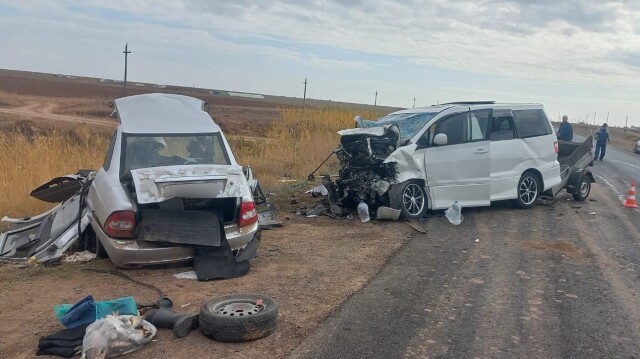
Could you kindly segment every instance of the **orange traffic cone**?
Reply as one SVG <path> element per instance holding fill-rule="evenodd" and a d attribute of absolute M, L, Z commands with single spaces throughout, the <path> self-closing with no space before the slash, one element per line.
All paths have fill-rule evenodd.
<path fill-rule="evenodd" d="M 623 206 L 631 208 L 638 208 L 638 206 L 635 199 L 635 181 L 631 183 L 631 188 L 628 195 L 626 200 L 623 204 Z"/>

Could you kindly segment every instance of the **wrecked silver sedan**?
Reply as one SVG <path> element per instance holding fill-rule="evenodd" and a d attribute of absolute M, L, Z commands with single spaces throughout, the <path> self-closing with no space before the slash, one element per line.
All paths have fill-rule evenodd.
<path fill-rule="evenodd" d="M 221 130 L 204 110 L 206 105 L 203 101 L 186 96 L 163 94 L 146 94 L 121 98 L 114 101 L 115 112 L 120 123 L 112 139 L 103 167 L 96 171 L 82 171 L 73 176 L 60 177 L 33 191 L 35 197 L 52 202 L 62 202 L 52 210 L 37 217 L 20 219 L 4 218 L 14 224 L 14 228 L 0 236 L 0 258 L 17 260 L 34 257 L 40 261 L 58 257 L 74 243 L 80 232 L 82 241 L 93 242 L 98 256 L 108 256 L 118 267 L 134 267 L 195 261 L 194 254 L 201 248 L 225 248 L 238 263 L 254 257 L 260 240 L 255 194 L 261 193 L 249 169 L 238 164 Z"/>

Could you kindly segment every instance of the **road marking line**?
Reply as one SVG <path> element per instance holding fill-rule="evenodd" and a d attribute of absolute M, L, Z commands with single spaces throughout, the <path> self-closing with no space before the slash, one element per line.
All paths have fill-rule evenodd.
<path fill-rule="evenodd" d="M 594 174 L 598 179 L 604 183 L 613 191 L 617 194 L 620 200 L 623 201 L 626 199 L 626 196 L 620 192 L 618 190 L 614 185 L 605 178 L 599 175 L 595 174 Z"/>
<path fill-rule="evenodd" d="M 618 162 L 640 170 L 640 167 L 633 165 L 623 161 L 617 160 L 610 160 L 613 162 Z"/>

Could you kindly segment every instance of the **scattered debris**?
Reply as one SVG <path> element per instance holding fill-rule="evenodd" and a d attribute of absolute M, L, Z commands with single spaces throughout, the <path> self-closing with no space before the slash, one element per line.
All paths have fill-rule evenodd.
<path fill-rule="evenodd" d="M 96 258 L 96 254 L 85 250 L 86 251 L 76 252 L 71 255 L 66 255 L 63 260 L 65 262 L 88 262 Z"/>
<path fill-rule="evenodd" d="M 149 342 L 157 334 L 157 329 L 150 323 L 138 316 L 126 315 L 116 316 L 110 315 L 103 319 L 100 319 L 88 326 L 82 344 L 82 359 L 112 358 L 132 352 L 137 350 Z"/>
<path fill-rule="evenodd" d="M 475 239 L 475 243 L 479 243 L 481 241 L 479 239 Z"/>
<path fill-rule="evenodd" d="M 311 194 L 313 197 L 328 196 L 329 193 L 325 186 L 322 184 L 319 185 L 310 190 L 305 192 L 307 194 Z"/>
<path fill-rule="evenodd" d="M 587 213 L 590 215 L 595 215 L 598 213 L 594 211 L 592 212 Z"/>
<path fill-rule="evenodd" d="M 174 277 L 178 279 L 182 279 L 197 280 L 197 275 L 195 271 L 187 271 L 185 272 L 184 272 L 173 274 Z"/>
<path fill-rule="evenodd" d="M 449 222 L 455 225 L 457 225 L 461 224 L 464 218 L 461 212 L 462 209 L 457 200 L 445 211 L 445 215 Z"/>
<path fill-rule="evenodd" d="M 379 206 L 376 215 L 376 219 L 381 220 L 390 220 L 397 221 L 399 218 L 401 214 L 401 210 L 397 210 L 389 207 L 381 206 L 380 208 Z"/>
<path fill-rule="evenodd" d="M 583 207 L 581 206 L 571 206 L 572 209 L 580 209 Z"/>
<path fill-rule="evenodd" d="M 406 223 L 412 228 L 418 232 L 422 234 L 426 234 L 427 232 L 427 231 L 418 221 L 412 220 L 408 220 L 404 222 Z"/>

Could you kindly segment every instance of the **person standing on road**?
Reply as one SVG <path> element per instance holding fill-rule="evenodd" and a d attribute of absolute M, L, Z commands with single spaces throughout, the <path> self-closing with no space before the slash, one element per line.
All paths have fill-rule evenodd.
<path fill-rule="evenodd" d="M 562 122 L 558 130 L 558 134 L 557 136 L 558 140 L 565 141 L 572 141 L 573 139 L 573 131 L 572 126 L 568 121 L 568 116 L 564 115 L 562 119 Z"/>
<path fill-rule="evenodd" d="M 599 159 L 601 162 L 605 156 L 607 143 L 611 142 L 610 141 L 610 137 L 607 131 L 607 123 L 604 123 L 602 127 L 600 128 L 599 132 L 597 132 L 595 136 L 596 140 L 596 144 L 594 160 L 597 160 L 599 156 Z"/>

